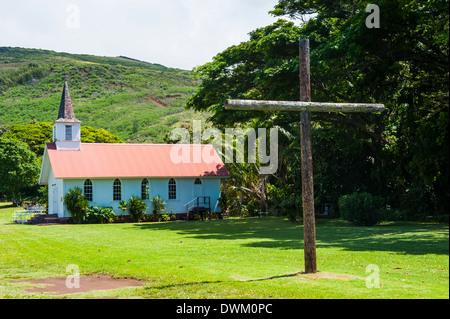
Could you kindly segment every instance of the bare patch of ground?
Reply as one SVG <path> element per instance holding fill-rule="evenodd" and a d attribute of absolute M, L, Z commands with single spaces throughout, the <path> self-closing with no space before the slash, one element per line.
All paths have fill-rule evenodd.
<path fill-rule="evenodd" d="M 146 100 L 154 103 L 160 106 L 165 107 L 169 107 L 169 105 L 160 100 L 153 94 L 154 95 L 146 95 L 145 98 Z M 169 99 L 174 99 L 182 97 L 182 95 L 180 94 L 177 94 L 173 95 L 168 95 L 164 98 Z"/>
<path fill-rule="evenodd" d="M 148 95 L 145 97 L 147 101 L 150 101 L 160 106 L 164 107 L 168 107 L 168 105 L 156 98 L 155 95 Z"/>
<path fill-rule="evenodd" d="M 68 288 L 66 284 L 66 278 L 45 278 L 34 280 L 27 280 L 19 281 L 17 282 L 28 283 L 34 285 L 38 285 L 40 286 L 26 289 L 27 292 L 35 293 L 44 292 L 48 292 L 62 295 L 63 294 L 67 294 L 92 291 L 93 290 L 104 290 L 115 289 L 125 287 L 134 287 L 143 285 L 145 282 L 140 280 L 127 278 L 112 278 L 111 276 L 99 274 L 93 274 L 95 275 L 81 276 L 79 279 L 79 288 L 74 287 Z M 43 288 L 42 285 L 46 285 Z"/>
<path fill-rule="evenodd" d="M 311 279 L 315 280 L 326 279 L 330 279 L 349 280 L 355 277 L 354 276 L 339 274 L 335 273 L 321 272 L 316 272 L 318 273 L 310 274 L 302 273 L 298 273 L 294 276 L 295 278 L 304 279 Z"/>

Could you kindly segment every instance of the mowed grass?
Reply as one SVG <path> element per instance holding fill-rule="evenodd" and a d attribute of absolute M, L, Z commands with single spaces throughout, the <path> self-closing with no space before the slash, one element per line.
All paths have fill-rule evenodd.
<path fill-rule="evenodd" d="M 97 298 L 101 297 L 138 298 L 249 298 L 449 298 L 449 257 L 448 224 L 391 223 L 373 227 L 355 227 L 339 220 L 318 220 L 316 229 L 318 274 L 303 274 L 303 227 L 275 217 L 182 222 L 41 226 L 13 224 L 11 216 L 15 208 L 0 206 L 0 298 Z M 49 293 L 31 293 L 26 291 L 27 285 L 15 281 L 54 277 L 67 277 L 66 267 L 71 264 L 77 265 L 82 274 L 103 273 L 119 278 L 124 277 L 146 280 L 144 286 L 62 295 L 53 295 Z M 376 265 L 379 270 L 379 286 L 369 289 L 365 283 L 374 283 L 375 272 L 368 265 Z"/>

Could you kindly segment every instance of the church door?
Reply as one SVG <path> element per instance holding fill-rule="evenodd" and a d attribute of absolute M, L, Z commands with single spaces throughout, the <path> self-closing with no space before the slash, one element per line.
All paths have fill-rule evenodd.
<path fill-rule="evenodd" d="M 197 178 L 194 183 L 193 188 L 193 196 L 194 198 L 199 196 L 203 196 L 203 188 L 202 181 L 198 178 Z"/>

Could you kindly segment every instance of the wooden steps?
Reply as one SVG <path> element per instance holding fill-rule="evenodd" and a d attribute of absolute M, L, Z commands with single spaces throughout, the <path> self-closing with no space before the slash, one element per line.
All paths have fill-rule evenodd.
<path fill-rule="evenodd" d="M 56 214 L 48 214 L 44 215 L 38 215 L 31 218 L 28 223 L 30 224 L 37 225 L 51 225 L 65 223 L 67 222 L 68 218 L 61 218 Z"/>
<path fill-rule="evenodd" d="M 209 207 L 195 206 L 197 207 L 193 207 L 189 212 L 189 219 L 195 219 L 195 216 L 197 216 L 197 219 L 202 220 L 206 217 L 205 214 L 208 214 L 208 219 L 211 219 L 211 210 Z"/>

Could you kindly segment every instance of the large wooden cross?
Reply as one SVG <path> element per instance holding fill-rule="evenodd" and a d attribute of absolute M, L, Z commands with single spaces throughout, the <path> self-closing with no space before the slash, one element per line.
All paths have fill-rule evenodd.
<path fill-rule="evenodd" d="M 300 112 L 301 130 L 301 160 L 302 182 L 303 220 L 304 230 L 304 247 L 305 273 L 317 273 L 316 252 L 315 217 L 314 208 L 313 175 L 313 166 L 311 144 L 311 112 L 379 112 L 384 110 L 384 104 L 360 103 L 333 103 L 311 102 L 310 80 L 309 43 L 309 39 L 302 39 L 300 42 L 299 65 L 300 73 L 300 102 L 292 101 L 283 101 L 235 100 L 229 99 L 225 101 L 225 108 L 233 110 L 250 110 L 273 111 L 295 111 Z"/>

